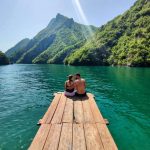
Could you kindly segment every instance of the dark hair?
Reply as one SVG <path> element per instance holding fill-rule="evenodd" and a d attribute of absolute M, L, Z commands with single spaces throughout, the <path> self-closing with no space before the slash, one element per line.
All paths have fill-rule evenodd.
<path fill-rule="evenodd" d="M 80 73 L 75 73 L 77 74 L 75 75 L 80 77 Z"/>
<path fill-rule="evenodd" d="M 69 81 L 71 81 L 73 77 L 73 75 L 69 75 L 68 77 Z"/>

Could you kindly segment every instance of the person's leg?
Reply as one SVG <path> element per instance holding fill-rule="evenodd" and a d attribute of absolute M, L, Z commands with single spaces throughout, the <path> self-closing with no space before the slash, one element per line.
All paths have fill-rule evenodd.
<path fill-rule="evenodd" d="M 73 92 L 71 93 L 70 94 L 71 97 L 75 96 L 75 92 Z"/>
<path fill-rule="evenodd" d="M 75 92 L 70 92 L 72 93 L 65 91 L 64 94 L 66 96 L 70 96 L 71 97 L 75 95 Z"/>

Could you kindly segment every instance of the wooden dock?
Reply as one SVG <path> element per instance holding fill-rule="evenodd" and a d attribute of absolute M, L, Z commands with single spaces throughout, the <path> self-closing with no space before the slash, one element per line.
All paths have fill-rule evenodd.
<path fill-rule="evenodd" d="M 29 150 L 85 150 L 117 150 L 117 147 L 106 125 L 106 123 L 99 110 L 92 94 L 88 93 L 86 97 L 82 98 L 76 97 L 71 98 L 65 97 L 63 93 L 56 93 L 54 98 L 50 106 L 44 116 L 42 120 L 42 123 L 32 143 L 29 148 Z"/>

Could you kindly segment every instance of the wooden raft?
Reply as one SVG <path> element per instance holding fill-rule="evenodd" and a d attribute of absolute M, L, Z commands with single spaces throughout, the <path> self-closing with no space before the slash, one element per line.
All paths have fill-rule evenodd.
<path fill-rule="evenodd" d="M 63 93 L 56 93 L 54 98 L 50 106 L 44 116 L 42 120 L 42 124 L 39 129 L 31 145 L 30 144 L 29 150 L 85 150 L 117 150 L 117 147 L 107 127 L 104 119 L 101 114 L 99 110 L 92 94 L 88 93 L 87 97 L 81 98 L 75 97 L 71 98 L 65 97 Z"/>

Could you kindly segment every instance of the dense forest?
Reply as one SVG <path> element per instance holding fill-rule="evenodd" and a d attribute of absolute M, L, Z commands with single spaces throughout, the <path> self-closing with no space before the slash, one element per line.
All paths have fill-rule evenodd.
<path fill-rule="evenodd" d="M 0 65 L 5 65 L 9 64 L 9 60 L 6 56 L 5 54 L 0 51 Z"/>
<path fill-rule="evenodd" d="M 53 18 L 50 22 L 47 27 L 38 33 L 33 39 L 29 40 L 30 39 L 25 39 L 21 41 L 12 48 L 7 51 L 6 54 L 9 57 L 11 62 L 16 63 L 63 63 L 64 59 L 72 52 L 72 49 L 81 47 L 86 40 L 88 38 L 91 36 L 91 32 L 95 32 L 97 28 L 93 26 L 88 26 L 76 23 L 72 18 L 68 18 L 60 14 L 57 14 L 56 18 Z"/>
<path fill-rule="evenodd" d="M 150 66 L 150 1 L 146 0 L 138 0 L 128 11 L 109 22 L 105 25 L 101 26 L 92 38 L 87 41 L 81 48 L 77 49 L 66 58 L 65 61 L 66 64 L 77 65 L 116 65 L 139 66 Z"/>
<path fill-rule="evenodd" d="M 58 64 L 81 65 L 113 65 L 136 66 L 150 66 L 150 5 L 150 1 L 146 0 L 137 0 L 133 6 L 127 11 L 123 14 L 117 17 L 110 21 L 106 24 L 98 28 L 91 26 L 87 26 L 76 23 L 72 18 L 68 18 L 60 14 L 57 14 L 56 18 L 52 19 L 47 27 L 40 32 L 31 40 L 25 39 L 20 42 L 12 48 L 7 51 L 6 54 L 10 59 L 14 63 L 53 63 Z"/>

